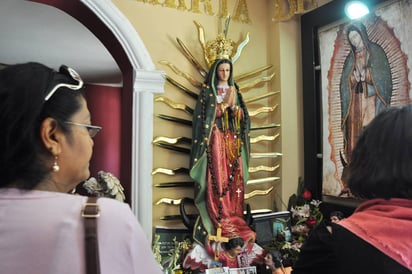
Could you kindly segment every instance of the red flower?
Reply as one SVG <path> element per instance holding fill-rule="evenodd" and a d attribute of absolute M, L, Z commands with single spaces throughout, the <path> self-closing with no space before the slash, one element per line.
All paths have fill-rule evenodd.
<path fill-rule="evenodd" d="M 305 189 L 303 193 L 302 194 L 302 198 L 306 200 L 310 200 L 312 197 L 312 195 L 310 191 L 306 189 Z"/>
<path fill-rule="evenodd" d="M 307 225 L 310 226 L 315 226 L 317 222 L 318 221 L 314 218 L 310 217 L 306 222 Z"/>

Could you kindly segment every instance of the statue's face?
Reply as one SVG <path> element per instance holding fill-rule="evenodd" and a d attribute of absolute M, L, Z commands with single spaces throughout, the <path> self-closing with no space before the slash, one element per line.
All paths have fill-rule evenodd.
<path fill-rule="evenodd" d="M 217 69 L 217 74 L 220 81 L 226 81 L 226 83 L 229 79 L 231 71 L 230 66 L 231 65 L 227 63 L 223 63 L 219 65 Z"/>

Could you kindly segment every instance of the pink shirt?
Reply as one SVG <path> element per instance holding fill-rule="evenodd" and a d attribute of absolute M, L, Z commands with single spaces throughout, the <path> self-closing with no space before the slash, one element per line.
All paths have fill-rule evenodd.
<path fill-rule="evenodd" d="M 0 273 L 19 274 L 25 273 L 38 274 L 85 274 L 84 233 L 83 221 L 80 214 L 82 206 L 88 200 L 85 196 L 43 191 L 26 191 L 15 189 L 0 189 Z M 129 205 L 110 198 L 99 198 L 98 203 L 100 207 L 101 215 L 98 219 L 98 235 L 101 270 L 101 274 L 162 273 L 160 266 L 156 263 L 149 243 L 140 225 L 130 209 Z"/>

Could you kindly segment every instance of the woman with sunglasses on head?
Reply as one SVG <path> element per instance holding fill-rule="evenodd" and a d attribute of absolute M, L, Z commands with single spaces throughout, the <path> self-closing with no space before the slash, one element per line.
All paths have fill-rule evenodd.
<path fill-rule="evenodd" d="M 83 92 L 83 82 L 80 77 L 73 69 L 62 66 L 58 72 L 38 63 L 26 63 L 10 66 L 0 71 L 0 173 L 0 259 L 1 273 L 15 274 L 26 273 L 38 274 L 49 273 L 86 273 L 84 233 L 83 219 L 80 213 L 87 200 L 86 196 L 67 194 L 78 184 L 90 177 L 89 165 L 93 148 L 93 138 L 102 127 L 91 125 L 91 118 Z M 99 248 L 101 273 L 141 273 L 142 268 L 148 273 L 161 273 L 160 267 L 155 261 L 148 242 L 140 226 L 128 205 L 109 198 L 98 198 L 100 216 L 97 220 L 97 231 Z"/>

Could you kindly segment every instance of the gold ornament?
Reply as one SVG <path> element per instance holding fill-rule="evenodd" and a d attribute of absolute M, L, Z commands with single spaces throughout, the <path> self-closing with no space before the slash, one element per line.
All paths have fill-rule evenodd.
<path fill-rule="evenodd" d="M 211 67 L 215 60 L 220 59 L 229 59 L 234 63 L 240 56 L 242 49 L 246 46 L 249 41 L 249 34 L 247 34 L 245 39 L 238 45 L 232 40 L 227 37 L 228 30 L 230 21 L 230 17 L 227 17 L 225 21 L 224 27 L 222 32 L 213 40 L 204 43 L 204 32 L 203 28 L 200 23 L 195 22 L 198 30 L 198 38 L 201 45 L 204 51 L 204 57 L 208 67 Z"/>
<path fill-rule="evenodd" d="M 220 59 L 229 59 L 233 58 L 232 53 L 235 43 L 230 39 L 226 38 L 223 34 L 219 34 L 216 38 L 215 40 L 209 41 L 206 44 L 205 55 L 207 59 L 207 62 L 209 67 L 213 64 L 215 60 Z"/>

